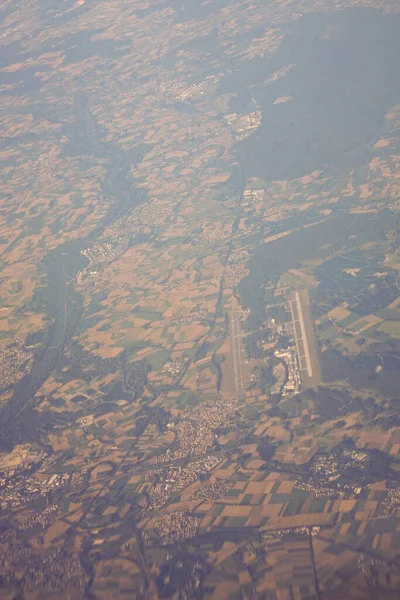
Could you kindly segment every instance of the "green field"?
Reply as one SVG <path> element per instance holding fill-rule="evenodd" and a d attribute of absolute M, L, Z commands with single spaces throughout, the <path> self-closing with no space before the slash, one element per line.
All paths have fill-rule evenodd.
<path fill-rule="evenodd" d="M 388 320 L 378 326 L 377 330 L 387 334 L 400 337 L 400 321 L 396 321 Z"/>

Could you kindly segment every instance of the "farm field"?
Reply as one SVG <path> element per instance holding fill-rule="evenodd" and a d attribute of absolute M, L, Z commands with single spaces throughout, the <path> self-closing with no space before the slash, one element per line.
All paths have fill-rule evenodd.
<path fill-rule="evenodd" d="M 397 0 L 273 0 L 117 0 L 5 1 L 0 12 L 1 145 L 0 257 L 0 598 L 16 600 L 398 600 L 400 585 L 400 86 L 398 74 L 400 15 Z"/>

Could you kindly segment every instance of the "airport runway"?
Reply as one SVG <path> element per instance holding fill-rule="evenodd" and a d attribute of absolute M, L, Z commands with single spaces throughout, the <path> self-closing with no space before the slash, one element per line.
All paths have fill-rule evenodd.
<path fill-rule="evenodd" d="M 317 349 L 315 339 L 309 304 L 309 299 L 307 290 L 295 291 L 289 302 L 292 319 L 294 337 L 297 351 L 302 387 L 312 387 L 320 383 L 320 372 Z"/>
<path fill-rule="evenodd" d="M 238 311 L 231 311 L 230 316 L 231 349 L 233 358 L 234 372 L 235 390 L 237 396 L 243 395 L 244 391 L 243 365 L 244 355 L 243 347 L 242 345 L 241 330 Z"/>
<path fill-rule="evenodd" d="M 309 348 L 309 346 L 307 334 L 304 321 L 303 310 L 302 306 L 299 292 L 298 291 L 295 293 L 295 297 L 297 306 L 299 322 L 303 344 L 304 354 L 306 365 L 307 373 L 310 378 L 313 376 L 313 373 Z"/>

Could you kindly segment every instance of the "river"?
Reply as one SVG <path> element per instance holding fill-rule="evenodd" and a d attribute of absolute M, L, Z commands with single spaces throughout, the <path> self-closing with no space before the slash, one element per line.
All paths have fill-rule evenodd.
<path fill-rule="evenodd" d="M 55 299 L 53 324 L 47 335 L 45 344 L 30 373 L 21 380 L 15 387 L 12 397 L 0 411 L 0 451 L 9 451 L 15 444 L 24 442 L 19 420 L 29 417 L 23 412 L 34 406 L 34 397 L 56 366 L 59 357 L 63 350 L 67 330 L 69 338 L 73 334 L 77 324 L 67 318 L 72 304 L 68 288 L 72 285 L 78 271 L 77 250 L 87 247 L 94 243 L 106 226 L 110 224 L 144 200 L 144 192 L 137 192 L 131 179 L 129 171 L 132 158 L 128 159 L 124 152 L 101 141 L 101 131 L 89 108 L 85 95 L 79 94 L 76 98 L 76 121 L 73 128 L 67 127 L 64 132 L 69 138 L 66 152 L 70 155 L 78 153 L 82 155 L 94 149 L 97 154 L 109 161 L 109 166 L 103 184 L 103 195 L 114 200 L 110 205 L 110 209 L 102 220 L 96 226 L 89 236 L 70 243 L 63 244 L 60 249 L 52 252 L 47 258 L 46 262 L 48 266 L 47 277 L 53 289 Z"/>

